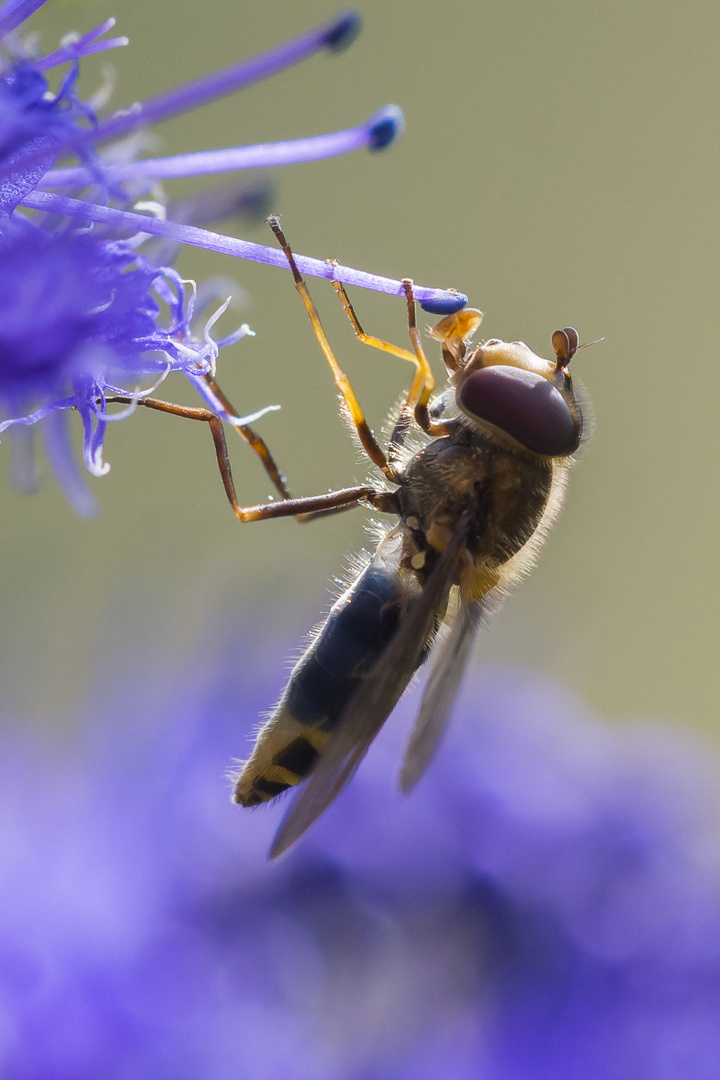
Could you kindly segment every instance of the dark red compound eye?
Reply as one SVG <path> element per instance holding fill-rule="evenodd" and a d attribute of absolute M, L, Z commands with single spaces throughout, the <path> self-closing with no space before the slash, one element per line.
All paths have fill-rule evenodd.
<path fill-rule="evenodd" d="M 556 387 L 542 376 L 519 368 L 497 365 L 472 371 L 459 389 L 459 404 L 470 415 L 494 425 L 514 438 L 530 451 L 546 456 L 559 456 L 572 453 L 580 443 L 580 431 L 563 396 Z"/>

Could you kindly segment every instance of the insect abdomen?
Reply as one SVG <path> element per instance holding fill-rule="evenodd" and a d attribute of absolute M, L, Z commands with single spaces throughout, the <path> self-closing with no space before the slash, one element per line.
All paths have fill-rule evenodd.
<path fill-rule="evenodd" d="M 295 666 L 285 690 L 272 716 L 261 731 L 251 758 L 246 762 L 237 780 L 235 800 L 245 806 L 255 805 L 273 798 L 289 787 L 298 784 L 310 773 L 327 739 L 353 692 L 380 656 L 397 629 L 405 607 L 405 594 L 396 574 L 381 564 L 371 562 L 356 581 L 337 601 L 315 639 Z"/>

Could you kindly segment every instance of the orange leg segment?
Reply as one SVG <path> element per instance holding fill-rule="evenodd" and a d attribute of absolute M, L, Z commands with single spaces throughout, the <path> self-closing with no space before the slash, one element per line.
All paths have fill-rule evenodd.
<path fill-rule="evenodd" d="M 267 220 L 285 255 L 291 270 L 296 288 L 303 302 L 313 328 L 314 333 L 332 373 L 337 388 L 344 401 L 364 449 L 371 461 L 390 479 L 396 480 L 396 471 L 389 465 L 386 455 L 368 425 L 363 412 L 348 378 L 340 367 L 325 333 L 318 313 L 305 282 L 298 269 L 292 251 L 276 217 L 269 217 Z"/>

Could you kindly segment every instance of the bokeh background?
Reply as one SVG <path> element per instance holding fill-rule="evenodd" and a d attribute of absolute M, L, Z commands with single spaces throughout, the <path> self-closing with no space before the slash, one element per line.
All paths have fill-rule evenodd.
<path fill-rule="evenodd" d="M 477 662 L 521 661 L 560 677 L 611 721 L 633 714 L 656 715 L 716 733 L 720 667 L 717 663 L 718 536 L 715 313 L 718 276 L 717 6 L 709 2 L 519 2 L 424 4 L 365 0 L 363 35 L 343 56 L 323 55 L 264 84 L 171 122 L 152 134 L 160 151 L 171 152 L 300 136 L 355 124 L 385 102 L 405 109 L 408 132 L 387 154 L 363 154 L 277 171 L 275 204 L 296 251 L 427 284 L 457 286 L 486 312 L 485 335 L 524 340 L 543 353 L 556 326 L 576 324 L 583 340 L 606 339 L 577 357 L 573 368 L 592 396 L 597 430 L 573 476 L 566 509 L 535 572 L 483 636 Z M 94 485 L 103 513 L 90 523 L 75 519 L 50 481 L 31 499 L 11 492 L 4 466 L 0 569 L 4 611 L 1 655 L 3 691 L 27 719 L 51 710 L 59 723 L 86 678 L 108 610 L 121 610 L 131 638 L 136 599 L 155 622 L 155 643 L 171 654 L 222 608 L 245 611 L 259 634 L 281 627 L 289 642 L 319 616 L 345 551 L 363 542 L 361 512 L 300 529 L 291 521 L 240 528 L 224 501 L 207 432 L 171 419 L 140 415 L 112 429 L 106 450 L 112 473 Z M 248 320 L 258 336 L 223 355 L 220 382 L 241 410 L 276 402 L 284 407 L 259 425 L 297 493 L 312 493 L 362 478 L 363 471 L 338 419 L 333 387 L 287 274 L 187 250 L 178 264 L 189 277 L 228 274 L 246 290 L 246 301 L 229 319 Z M 32 22 L 48 48 L 70 26 L 83 30 L 113 12 L 132 44 L 109 57 L 117 71 L 117 106 L 271 46 L 334 13 L 335 6 L 319 1 L 252 4 L 54 0 Z M 312 287 L 333 340 L 376 427 L 405 384 L 404 365 L 357 346 L 328 285 Z M 366 329 L 402 343 L 405 330 L 401 303 L 364 292 L 354 297 Z M 248 503 L 264 500 L 269 489 L 259 465 L 238 442 L 232 459 L 239 492 Z M 108 57 L 84 62 L 84 87 L 92 90 Z M 172 187 L 171 195 L 207 186 L 205 179 Z M 268 240 L 260 225 L 242 230 L 251 239 Z"/>
<path fill-rule="evenodd" d="M 597 428 L 572 475 L 567 505 L 534 572 L 483 633 L 449 747 L 412 801 L 395 799 L 390 782 L 412 701 L 341 801 L 279 870 L 263 863 L 278 809 L 246 816 L 228 803 L 221 771 L 233 754 L 244 755 L 255 718 L 282 689 L 287 657 L 328 606 L 332 579 L 365 540 L 360 510 L 303 527 L 287 520 L 240 527 L 225 500 L 206 429 L 144 412 L 111 428 L 105 447 L 112 473 L 93 484 L 102 512 L 91 522 L 75 518 L 43 465 L 41 487 L 31 497 L 12 490 L 5 444 L 0 539 L 0 702 L 4 726 L 0 970 L 0 1044 L 13 1047 L 7 1076 L 16 1077 L 358 1077 L 494 1077 L 711 1078 L 717 1075 L 718 906 L 717 715 L 718 536 L 715 312 L 718 280 L 717 4 L 502 1 L 439 4 L 365 1 L 363 35 L 344 55 L 320 55 L 296 69 L 153 131 L 153 155 L 296 137 L 352 126 L 391 101 L 404 107 L 408 133 L 390 150 L 275 171 L 273 204 L 296 251 L 428 285 L 459 287 L 486 313 L 485 336 L 522 340 L 547 355 L 553 329 L 572 323 L 593 346 L 572 362 L 593 403 Z M 258 424 L 298 495 L 349 485 L 365 475 L 338 416 L 334 388 L 287 273 L 186 249 L 177 265 L 188 278 L 226 275 L 239 285 L 225 327 L 248 320 L 257 335 L 222 353 L 218 382 L 241 411 L 282 404 Z M 83 90 L 92 92 L 112 60 L 118 107 L 267 48 L 334 14 L 330 3 L 53 0 L 31 22 L 48 52 L 70 27 L 84 32 L 113 13 L 131 47 L 83 63 Z M 408 382 L 402 364 L 357 345 L 328 282 L 310 283 L 331 337 L 375 428 Z M 367 331 L 403 343 L 406 321 L 400 300 L 357 291 L 352 297 Z M 246 504 L 265 500 L 269 486 L 255 457 L 230 440 L 236 486 Z M 167 187 L 169 197 L 208 188 L 204 179 Z M 184 384 L 167 381 L 163 394 L 194 404 Z M 269 243 L 267 227 L 241 225 L 241 236 Z"/>

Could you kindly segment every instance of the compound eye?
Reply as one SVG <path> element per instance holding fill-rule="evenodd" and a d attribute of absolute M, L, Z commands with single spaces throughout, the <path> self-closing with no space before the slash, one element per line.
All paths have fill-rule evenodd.
<path fill-rule="evenodd" d="M 458 404 L 470 416 L 489 422 L 512 437 L 529 450 L 545 456 L 564 456 L 576 450 L 580 442 L 580 430 L 563 396 L 555 386 L 542 376 L 514 367 L 497 365 L 473 371 L 462 384 L 458 393 Z"/>

